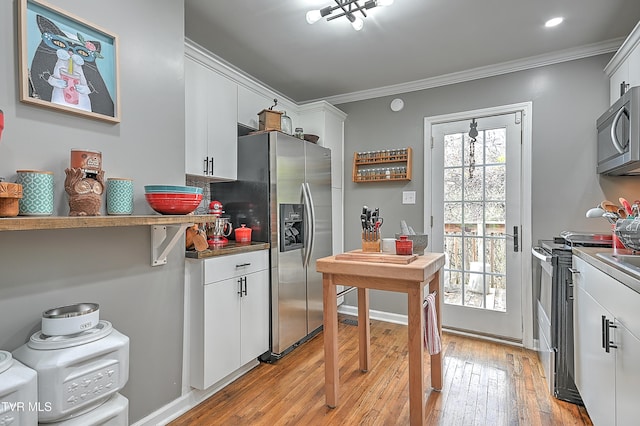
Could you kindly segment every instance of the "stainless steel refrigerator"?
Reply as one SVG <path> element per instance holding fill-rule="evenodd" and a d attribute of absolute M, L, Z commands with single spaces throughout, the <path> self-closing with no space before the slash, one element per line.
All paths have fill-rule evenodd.
<path fill-rule="evenodd" d="M 279 132 L 259 133 L 238 138 L 238 179 L 234 182 L 211 183 L 211 198 L 221 202 L 235 229 L 243 224 L 252 229 L 252 241 L 270 242 L 271 282 L 271 350 L 260 358 L 264 361 L 276 360 L 321 330 L 323 321 L 322 276 L 316 272 L 316 259 L 332 255 L 331 192 L 331 155 L 329 149 Z"/>

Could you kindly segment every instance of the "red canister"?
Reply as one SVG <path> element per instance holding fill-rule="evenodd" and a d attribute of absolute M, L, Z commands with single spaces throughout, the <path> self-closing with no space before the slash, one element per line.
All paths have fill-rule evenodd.
<path fill-rule="evenodd" d="M 395 241 L 396 247 L 396 255 L 413 255 L 413 241 L 409 239 L 407 235 L 402 235 Z"/>
<path fill-rule="evenodd" d="M 241 224 L 241 227 L 234 230 L 235 234 L 235 239 L 237 243 L 250 243 L 251 241 L 251 234 L 252 230 L 251 228 L 247 228 L 245 224 Z"/>

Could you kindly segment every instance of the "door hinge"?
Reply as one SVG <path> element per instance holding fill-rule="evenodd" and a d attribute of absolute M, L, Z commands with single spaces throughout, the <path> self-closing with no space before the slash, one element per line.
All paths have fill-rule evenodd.
<path fill-rule="evenodd" d="M 522 113 L 521 111 L 517 111 L 515 114 L 515 124 L 520 124 L 522 120 Z"/>
<path fill-rule="evenodd" d="M 433 222 L 434 224 L 433 217 L 433 216 L 430 216 L 430 227 L 433 228 Z"/>
<path fill-rule="evenodd" d="M 431 136 L 431 149 L 433 149 L 434 145 L 434 138 L 435 137 Z"/>

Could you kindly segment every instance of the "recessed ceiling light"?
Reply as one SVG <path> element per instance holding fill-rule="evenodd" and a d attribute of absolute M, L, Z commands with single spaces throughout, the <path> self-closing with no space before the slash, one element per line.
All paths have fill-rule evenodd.
<path fill-rule="evenodd" d="M 557 17 L 550 19 L 545 23 L 545 27 L 554 27 L 558 25 L 563 22 L 563 17 Z"/>

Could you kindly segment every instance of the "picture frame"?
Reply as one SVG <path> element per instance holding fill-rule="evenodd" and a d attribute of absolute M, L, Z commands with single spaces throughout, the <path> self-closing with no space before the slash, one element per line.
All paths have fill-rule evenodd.
<path fill-rule="evenodd" d="M 39 0 L 19 0 L 19 61 L 20 101 L 26 103 L 113 123 L 120 123 L 119 69 L 118 64 L 118 37 L 96 25 Z"/>

